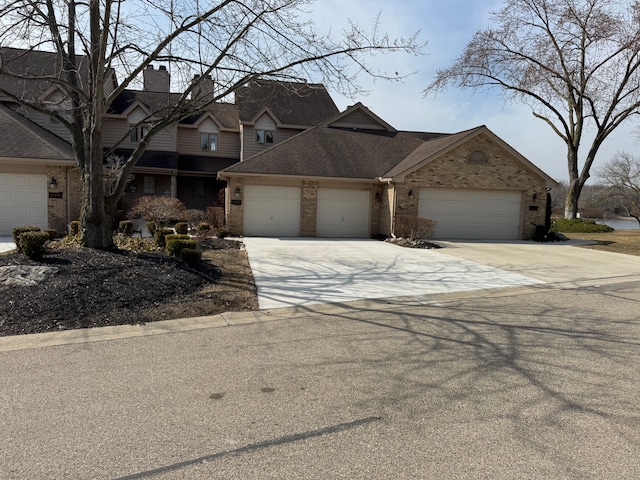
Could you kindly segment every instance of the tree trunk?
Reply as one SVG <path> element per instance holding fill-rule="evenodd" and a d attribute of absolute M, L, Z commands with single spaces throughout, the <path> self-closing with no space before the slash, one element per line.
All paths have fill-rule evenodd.
<path fill-rule="evenodd" d="M 565 219 L 573 219 L 577 218 L 578 214 L 578 203 L 580 195 L 582 189 L 577 180 L 572 180 L 569 185 L 565 202 Z"/>
<path fill-rule="evenodd" d="M 105 187 L 101 151 L 92 151 L 89 163 L 89 169 L 83 177 L 83 188 L 84 192 L 83 207 L 81 218 L 82 238 L 85 245 L 91 248 L 108 249 L 113 247 L 113 212 L 109 210 L 105 197 Z"/>
<path fill-rule="evenodd" d="M 103 158 L 103 129 L 104 115 L 106 110 L 104 89 L 105 71 L 104 45 L 102 39 L 100 2 L 96 0 L 89 0 L 91 53 L 90 58 L 90 94 L 93 100 L 85 117 L 85 125 L 83 129 L 86 161 L 83 173 L 84 202 L 81 218 L 82 236 L 84 244 L 91 248 L 109 249 L 113 247 L 113 234 L 112 230 L 113 216 L 113 205 L 105 199 L 106 191 Z"/>
<path fill-rule="evenodd" d="M 567 159 L 569 179 L 568 187 L 565 202 L 565 219 L 573 219 L 577 218 L 578 212 L 578 203 L 582 188 L 578 172 L 578 149 L 568 143 Z"/>

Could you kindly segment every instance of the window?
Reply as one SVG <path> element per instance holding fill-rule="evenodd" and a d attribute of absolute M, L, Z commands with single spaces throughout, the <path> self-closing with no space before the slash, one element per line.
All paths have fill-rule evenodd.
<path fill-rule="evenodd" d="M 200 146 L 201 150 L 206 151 L 213 151 L 211 152 L 217 151 L 217 144 L 218 138 L 217 134 L 213 133 L 200 133 Z"/>
<path fill-rule="evenodd" d="M 258 143 L 265 144 L 273 144 L 274 142 L 274 135 L 275 137 L 274 131 L 268 130 L 259 129 L 257 130 L 256 131 L 256 142 Z"/>
<path fill-rule="evenodd" d="M 484 165 L 489 163 L 489 161 L 487 155 L 483 152 L 479 150 L 474 150 L 467 158 L 467 163 L 473 165 Z"/>
<path fill-rule="evenodd" d="M 149 127 L 145 125 L 141 125 L 134 128 L 130 131 L 130 142 L 134 143 L 138 143 L 148 132 L 149 131 Z"/>
<path fill-rule="evenodd" d="M 145 176 L 144 179 L 144 194 L 155 194 L 156 190 L 156 186 L 155 177 L 151 176 Z"/>

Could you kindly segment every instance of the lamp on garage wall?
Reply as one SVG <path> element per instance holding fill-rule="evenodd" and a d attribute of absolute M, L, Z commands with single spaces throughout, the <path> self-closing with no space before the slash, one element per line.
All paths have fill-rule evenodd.
<path fill-rule="evenodd" d="M 240 198 L 241 196 L 241 190 L 238 186 L 235 190 L 235 196 L 236 198 Z"/>
<path fill-rule="evenodd" d="M 413 195 L 413 191 L 411 188 L 408 192 L 408 197 L 411 199 L 413 199 L 414 193 Z"/>
<path fill-rule="evenodd" d="M 58 186 L 57 181 L 55 178 L 56 177 L 52 177 L 50 182 L 49 183 L 49 188 L 50 190 L 54 190 Z"/>

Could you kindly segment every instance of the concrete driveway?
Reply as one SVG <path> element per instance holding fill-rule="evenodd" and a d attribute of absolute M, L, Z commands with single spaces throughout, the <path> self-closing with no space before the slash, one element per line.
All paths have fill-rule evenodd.
<path fill-rule="evenodd" d="M 362 239 L 257 238 L 244 239 L 254 277 L 257 285 L 260 309 L 268 309 L 326 303 L 339 303 L 359 300 L 423 295 L 540 284 L 541 280 L 497 267 L 446 254 L 450 249 L 429 250 L 405 248 L 379 241 Z"/>
<path fill-rule="evenodd" d="M 589 242 L 577 241 L 554 243 L 537 243 L 529 241 L 501 242 L 440 242 L 446 248 L 434 250 L 410 249 L 374 240 L 356 239 L 246 238 L 244 240 L 258 290 L 260 310 L 325 303 L 338 303 L 369 299 L 420 296 L 425 295 L 523 286 L 549 283 L 559 288 L 597 285 L 636 279 L 640 273 L 640 257 L 576 248 Z"/>
<path fill-rule="evenodd" d="M 13 238 L 11 237 L 1 237 L 0 235 L 0 253 L 6 252 L 15 249 L 15 245 L 13 242 Z"/>

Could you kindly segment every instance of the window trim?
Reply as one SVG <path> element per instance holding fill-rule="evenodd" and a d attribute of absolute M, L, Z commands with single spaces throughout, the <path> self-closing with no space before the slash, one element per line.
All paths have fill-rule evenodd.
<path fill-rule="evenodd" d="M 256 129 L 256 143 L 261 144 L 275 144 L 275 131 L 267 129 Z"/>
<path fill-rule="evenodd" d="M 200 151 L 218 152 L 218 134 L 210 132 L 200 132 Z M 215 148 L 211 148 L 211 139 L 215 139 L 214 142 Z M 206 142 L 202 141 L 206 135 Z"/>
<path fill-rule="evenodd" d="M 132 128 L 129 134 L 129 141 L 132 143 L 139 143 L 142 138 L 147 135 L 150 128 L 148 124 L 136 125 L 134 129 L 132 125 L 129 127 Z"/>

